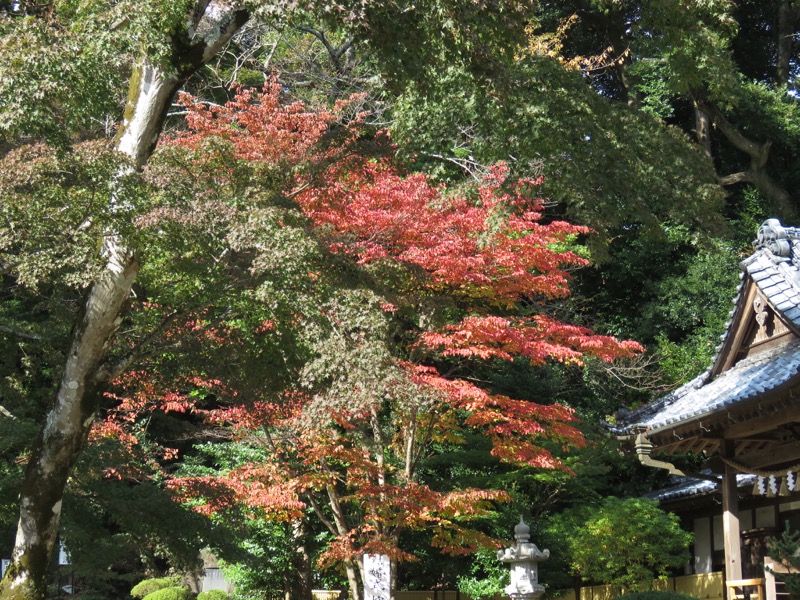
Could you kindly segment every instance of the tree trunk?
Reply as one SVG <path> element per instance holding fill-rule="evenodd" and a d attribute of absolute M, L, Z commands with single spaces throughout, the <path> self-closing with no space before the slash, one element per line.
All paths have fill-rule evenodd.
<path fill-rule="evenodd" d="M 360 583 L 359 573 L 360 569 L 356 560 L 347 560 L 344 565 L 349 586 L 350 600 L 362 600 L 362 596 L 363 596 Z"/>
<path fill-rule="evenodd" d="M 334 535 L 345 536 L 349 535 L 350 529 L 348 525 L 338 492 L 332 484 L 327 484 L 326 489 L 330 509 L 333 516 L 333 524 L 323 518 L 324 521 Z M 349 591 L 351 600 L 362 600 L 362 588 L 361 583 L 364 579 L 363 566 L 360 560 L 356 559 L 344 560 L 344 565 L 349 587 Z M 315 507 L 316 514 L 321 515 L 321 512 Z"/>
<path fill-rule="evenodd" d="M 697 141 L 706 156 L 712 158 L 711 147 L 711 118 L 707 111 L 696 101 L 694 101 L 695 115 L 695 132 Z"/>
<path fill-rule="evenodd" d="M 777 86 L 786 86 L 789 82 L 791 71 L 791 62 L 795 41 L 795 29 L 799 18 L 800 20 L 800 6 L 798 6 L 797 0 L 782 0 L 778 14 L 777 43 L 777 55 L 775 76 Z"/>
<path fill-rule="evenodd" d="M 0 598 L 8 600 L 44 598 L 49 561 L 57 538 L 63 494 L 67 479 L 85 440 L 97 407 L 101 368 L 111 338 L 117 326 L 117 319 L 138 271 L 138 264 L 134 257 L 112 237 L 106 244 L 108 262 L 104 271 L 87 296 L 82 316 L 73 333 L 73 338 L 54 404 L 39 435 L 26 467 L 20 495 L 20 516 L 12 561 L 0 586 Z"/>
<path fill-rule="evenodd" d="M 0 585 L 0 600 L 40 600 L 45 598 L 48 570 L 59 529 L 62 499 L 67 480 L 86 439 L 98 406 L 101 386 L 115 375 L 115 369 L 107 363 L 108 353 L 139 268 L 139 263 L 134 249 L 119 235 L 109 231 L 103 246 L 104 269 L 87 294 L 79 320 L 74 328 L 62 378 L 54 401 L 29 458 L 23 479 L 20 496 L 20 517 L 11 563 Z M 145 60 L 133 72 L 123 124 L 117 140 L 118 149 L 131 158 L 134 168 L 140 168 L 147 162 L 158 140 L 167 111 L 176 92 L 189 76 L 214 56 L 247 19 L 247 13 L 221 2 L 200 0 L 184 32 L 171 32 L 173 55 L 162 64 L 172 64 L 171 68 L 155 67 Z M 113 195 L 108 201 L 114 206 L 117 200 Z"/>
<path fill-rule="evenodd" d="M 292 526 L 292 535 L 294 542 L 293 568 L 292 579 L 289 586 L 290 592 L 290 598 L 297 600 L 312 600 L 312 589 L 313 585 L 312 574 L 312 559 L 310 554 L 306 545 L 308 534 L 305 519 L 298 519 Z"/>
<path fill-rule="evenodd" d="M 698 103 L 697 107 L 712 117 L 713 123 L 719 132 L 737 149 L 749 156 L 750 164 L 746 171 L 728 175 L 720 178 L 720 184 L 725 186 L 743 182 L 751 183 L 762 193 L 773 200 L 776 209 L 783 215 L 792 215 L 794 210 L 789 194 L 783 187 L 770 176 L 767 166 L 772 145 L 772 141 L 768 140 L 762 143 L 750 139 L 745 136 L 725 118 L 723 114 L 711 104 Z"/>

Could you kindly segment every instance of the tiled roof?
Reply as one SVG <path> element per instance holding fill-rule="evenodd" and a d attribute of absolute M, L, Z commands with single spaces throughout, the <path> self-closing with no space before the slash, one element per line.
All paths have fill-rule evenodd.
<path fill-rule="evenodd" d="M 800 339 L 784 345 L 749 357 L 713 378 L 711 369 L 669 394 L 632 412 L 619 417 L 617 431 L 628 431 L 640 427 L 656 430 L 679 422 L 703 417 L 739 402 L 745 401 L 784 384 L 800 374 Z M 800 228 L 784 228 L 776 219 L 770 219 L 760 227 L 755 245 L 757 251 L 741 263 L 742 270 L 753 282 L 774 309 L 789 323 L 800 329 Z M 742 286 L 734 302 L 740 311 L 751 308 L 741 306 Z M 732 334 L 729 322 L 718 351 L 722 349 L 727 336 Z M 720 359 L 719 353 L 714 362 Z"/>
<path fill-rule="evenodd" d="M 794 246 L 792 259 L 776 257 L 768 249 L 761 249 L 741 263 L 742 269 L 749 274 L 759 289 L 773 307 L 795 325 L 800 326 L 800 272 L 795 262 L 799 257 L 795 256 Z"/>
<path fill-rule="evenodd" d="M 800 340 L 796 340 L 788 344 L 745 359 L 706 384 L 705 373 L 669 394 L 654 402 L 626 415 L 623 420 L 625 429 L 631 429 L 635 426 L 642 426 L 654 430 L 682 421 L 702 417 L 738 402 L 753 398 L 766 391 L 778 387 L 800 374 Z"/>
<path fill-rule="evenodd" d="M 693 478 L 683 478 L 679 484 L 651 492 L 644 496 L 662 502 L 687 498 L 699 496 L 711 493 L 718 489 L 717 484 L 712 481 Z M 737 474 L 737 487 L 742 488 L 755 485 L 754 484 L 758 476 L 750 474 Z"/>

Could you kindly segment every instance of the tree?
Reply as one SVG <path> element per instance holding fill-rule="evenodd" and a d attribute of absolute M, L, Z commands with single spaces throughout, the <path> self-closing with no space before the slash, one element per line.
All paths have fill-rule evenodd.
<path fill-rule="evenodd" d="M 621 101 L 636 109 L 650 112 L 690 133 L 700 151 L 713 159 L 718 180 L 730 194 L 728 202 L 735 207 L 745 189 L 757 189 L 769 210 L 789 219 L 795 210 L 791 202 L 796 184 L 782 175 L 789 168 L 787 150 L 796 146 L 796 75 L 796 63 L 799 47 L 795 35 L 800 14 L 797 4 L 791 1 L 710 3 L 689 1 L 678 4 L 653 0 L 638 2 L 581 2 L 555 6 L 544 5 L 539 18 L 540 33 L 560 31 L 556 52 L 565 63 L 579 65 L 601 95 Z M 585 57 L 600 57 L 595 61 L 585 61 Z"/>
<path fill-rule="evenodd" d="M 102 389 L 131 363 L 137 350 L 115 363 L 108 361 L 122 313 L 146 254 L 124 230 L 131 214 L 123 183 L 147 162 L 159 138 L 165 116 L 176 91 L 223 47 L 251 14 L 242 3 L 211 2 L 158 2 L 143 6 L 130 3 L 92 3 L 79 7 L 70 2 L 57 2 L 44 8 L 35 3 L 22 2 L 0 5 L 4 42 L 2 60 L 4 69 L 0 89 L 6 109 L 3 115 L 4 149 L 26 144 L 31 137 L 44 136 L 66 148 L 75 134 L 90 134 L 95 119 L 116 103 L 115 85 L 128 62 L 125 52 L 135 52 L 127 104 L 114 148 L 126 158 L 106 182 L 106 202 L 89 204 L 85 219 L 70 230 L 103 241 L 99 261 L 90 261 L 95 270 L 86 273 L 77 287 L 87 286 L 81 309 L 77 312 L 53 404 L 27 462 L 20 499 L 20 519 L 12 563 L 0 587 L 0 598 L 42 598 L 47 567 L 57 534 L 64 486 L 85 440 L 102 395 Z M 371 39 L 385 50 L 391 39 L 392 52 L 385 52 L 387 69 L 397 79 L 413 65 L 419 74 L 442 55 L 463 59 L 478 70 L 492 64 L 496 49 L 511 50 L 502 43 L 514 40 L 528 6 L 523 2 L 503 2 L 493 11 L 462 11 L 458 2 L 434 3 L 437 10 L 429 11 L 403 3 L 308 3 L 297 12 L 303 16 L 321 13 L 347 24 L 361 39 Z M 5 224 L 3 271 L 15 278 L 20 239 L 27 237 L 19 222 Z M 296 3 L 253 3 L 250 7 L 285 17 Z M 113 216 L 109 222 L 95 221 L 92 214 L 99 204 L 101 213 Z M 410 43 L 396 47 L 396 38 Z M 389 35 L 402 29 L 404 36 Z"/>
<path fill-rule="evenodd" d="M 634 227 L 657 233 L 665 222 L 718 229 L 722 195 L 709 160 L 693 148 L 690 139 L 677 128 L 668 126 L 656 117 L 603 96 L 588 86 L 581 70 L 566 67 L 553 56 L 524 53 L 508 71 L 506 83 L 488 91 L 466 73 L 451 67 L 440 75 L 433 92 L 408 89 L 395 104 L 396 118 L 390 129 L 404 156 L 416 156 L 417 167 L 444 178 L 462 177 L 465 170 L 474 173 L 499 160 L 506 161 L 517 176 L 543 176 L 542 193 L 558 205 L 558 210 L 575 222 L 588 225 L 600 234 L 597 241 L 613 238 L 623 228 Z M 594 244 L 597 255 L 603 257 L 603 244 Z M 453 103 L 452 98 L 464 98 L 462 103 Z"/>
<path fill-rule="evenodd" d="M 57 536 L 65 484 L 86 437 L 99 402 L 99 387 L 114 376 L 114 367 L 106 363 L 110 343 L 118 326 L 118 317 L 130 294 L 131 287 L 139 269 L 139 261 L 133 248 L 118 231 L 105 231 L 101 255 L 103 264 L 96 274 L 73 333 L 54 403 L 28 461 L 21 488 L 19 527 L 11 564 L 0 586 L 0 598 L 42 598 L 49 559 Z M 135 66 L 124 123 L 117 136 L 116 149 L 130 159 L 130 164 L 121 168 L 118 177 L 145 164 L 157 141 L 169 103 L 184 81 L 219 50 L 247 17 L 243 10 L 224 10 L 213 3 L 204 3 L 182 30 L 175 31 L 169 47 L 162 56 L 151 56 Z M 122 200 L 112 188 L 108 205 L 115 207 Z"/>
<path fill-rule="evenodd" d="M 687 549 L 692 539 L 692 535 L 682 530 L 676 516 L 659 510 L 657 502 L 642 498 L 624 498 L 608 497 L 598 507 L 580 507 L 567 511 L 553 519 L 551 527 L 565 541 L 571 569 L 585 581 L 609 584 L 621 589 L 633 590 L 650 588 L 652 578 L 665 578 L 670 569 L 682 566 L 689 557 Z"/>
<path fill-rule="evenodd" d="M 586 261 L 568 249 L 574 236 L 588 231 L 559 221 L 541 222 L 542 202 L 534 196 L 537 181 L 507 182 L 507 168 L 498 165 L 478 186 L 447 192 L 419 174 L 402 175 L 386 156 L 363 157 L 358 115 L 341 129 L 338 144 L 327 140 L 335 112 L 309 113 L 301 103 L 281 105 L 279 85 L 271 83 L 259 95 L 245 90 L 223 107 L 189 102 L 188 132 L 179 135 L 164 152 L 165 166 L 181 165 L 192 196 L 205 199 L 190 206 L 176 198 L 176 208 L 157 211 L 157 225 L 203 222 L 206 209 L 236 221 L 237 206 L 220 211 L 219 181 L 229 191 L 237 180 L 284 181 L 283 196 L 293 198 L 308 220 L 306 229 L 325 249 L 313 271 L 298 269 L 298 290 L 314 289 L 316 303 L 294 300 L 286 322 L 271 320 L 264 325 L 272 332 L 295 328 L 307 355 L 295 380 L 282 395 L 253 389 L 251 402 L 211 414 L 214 419 L 235 424 L 246 443 L 263 448 L 268 457 L 230 470 L 221 477 L 183 477 L 172 482 L 185 496 L 204 500 L 199 509 L 213 513 L 238 502 L 277 518 L 295 518 L 309 505 L 333 537 L 321 561 L 344 563 L 353 598 L 360 597 L 359 556 L 365 552 L 384 553 L 398 561 L 414 558 L 399 543 L 404 532 L 432 528 L 434 545 L 458 554 L 492 542 L 484 534 L 464 526 L 507 495 L 494 489 L 434 489 L 419 479 L 419 468 L 443 444 L 457 444 L 470 430 L 488 437 L 495 458 L 538 468 L 562 467 L 548 447 L 582 443 L 567 407 L 523 401 L 487 392 L 468 380 L 474 364 L 520 358 L 538 366 L 550 361 L 579 364 L 586 355 L 609 361 L 638 351 L 638 344 L 617 341 L 559 321 L 536 310 L 537 304 L 568 295 L 568 268 Z M 283 244 L 249 238 L 265 256 L 254 264 L 285 260 Z M 299 220 L 279 218 L 276 239 L 298 230 Z M 347 115 L 345 103 L 336 108 Z"/>
<path fill-rule="evenodd" d="M 570 219 L 604 232 L 610 244 L 593 247 L 596 267 L 585 288 L 576 285 L 577 295 L 589 297 L 583 307 L 590 324 L 596 313 L 617 335 L 638 339 L 650 347 L 660 346 L 668 358 L 670 374 L 696 374 L 714 350 L 696 340 L 679 349 L 674 345 L 694 336 L 688 329 L 721 326 L 728 309 L 715 298 L 707 311 L 688 291 L 693 276 L 685 270 L 704 271 L 725 285 L 719 295 L 733 297 L 736 283 L 727 282 L 728 264 L 748 245 L 757 226 L 744 227 L 756 214 L 762 219 L 777 214 L 791 221 L 795 210 L 796 181 L 786 176 L 797 153 L 796 116 L 797 36 L 785 34 L 797 29 L 797 7 L 795 2 L 685 2 L 679 4 L 659 1 L 539 3 L 530 25 L 528 48 L 510 70 L 510 86 L 475 93 L 467 75 L 455 68 L 441 73 L 435 93 L 418 98 L 412 89 L 401 97 L 393 131 L 402 151 L 419 154 L 420 167 L 449 178 L 497 159 L 507 159 L 520 174 L 535 169 L 545 174 L 544 194 L 560 203 Z M 691 312 L 683 323 L 646 333 L 642 324 L 659 324 L 639 313 L 640 305 L 657 314 Z M 638 268 L 631 259 L 647 268 L 644 287 L 635 275 L 623 291 L 611 288 L 630 266 L 632 276 Z M 681 258 L 656 270 L 645 261 L 676 252 Z M 617 295 L 613 303 L 605 304 L 605 293 Z M 684 289 L 665 297 L 661 289 Z M 453 97 L 465 97 L 465 103 L 450 102 Z"/>

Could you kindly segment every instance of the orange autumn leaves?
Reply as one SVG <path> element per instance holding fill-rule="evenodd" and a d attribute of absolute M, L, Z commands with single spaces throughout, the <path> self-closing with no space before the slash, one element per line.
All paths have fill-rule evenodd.
<path fill-rule="evenodd" d="M 359 507 L 361 521 L 336 527 L 326 560 L 346 560 L 362 552 L 384 552 L 400 559 L 411 559 L 394 543 L 400 530 L 433 528 L 439 532 L 433 543 L 451 552 L 466 552 L 491 541 L 463 524 L 486 514 L 493 502 L 508 498 L 502 491 L 474 489 L 438 492 L 416 480 L 419 463 L 436 442 L 458 443 L 464 430 L 479 432 L 491 439 L 493 456 L 511 463 L 539 468 L 563 468 L 558 459 L 540 443 L 544 439 L 568 446 L 583 443 L 570 408 L 555 404 L 539 404 L 491 393 L 459 375 L 458 364 L 524 359 L 537 366 L 552 361 L 579 365 L 586 355 L 607 361 L 635 354 L 641 347 L 545 316 L 517 310 L 520 303 L 541 303 L 569 295 L 569 270 L 588 262 L 569 249 L 574 237 L 589 233 L 588 229 L 560 221 L 542 222 L 543 202 L 534 195 L 537 180 L 508 181 L 509 168 L 496 164 L 481 185 L 454 190 L 433 183 L 423 174 L 405 174 L 389 157 L 362 153 L 364 115 L 353 111 L 354 103 L 340 102 L 332 110 L 312 111 L 301 103 L 282 104 L 280 86 L 273 80 L 260 92 L 240 91 L 231 103 L 213 107 L 185 97 L 188 131 L 174 137 L 168 144 L 188 151 L 201 163 L 213 153 L 225 153 L 230 165 L 209 175 L 217 186 L 236 176 L 236 161 L 249 164 L 256 180 L 262 174 L 304 213 L 311 233 L 331 252 L 348 256 L 361 265 L 392 263 L 406 273 L 381 303 L 386 318 L 404 331 L 388 381 L 371 407 L 350 411 L 336 404 L 324 419 L 318 416 L 324 388 L 307 394 L 290 389 L 283 398 L 249 399 L 209 416 L 217 422 L 233 425 L 243 439 L 258 440 L 270 457 L 263 462 L 244 465 L 217 478 L 185 478 L 172 481 L 185 497 L 204 498 L 201 511 L 223 511 L 226 502 L 243 502 L 276 518 L 295 517 L 315 494 L 325 494 L 335 514 L 337 501 Z M 444 326 L 409 325 L 409 317 L 423 301 L 449 297 L 451 309 Z M 313 404 L 317 412 L 311 427 L 304 411 Z M 453 364 L 450 374 L 439 372 L 442 364 Z"/>

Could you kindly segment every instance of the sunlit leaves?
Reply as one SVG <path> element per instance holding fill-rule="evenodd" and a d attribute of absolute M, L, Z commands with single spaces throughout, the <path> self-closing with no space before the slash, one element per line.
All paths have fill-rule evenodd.
<path fill-rule="evenodd" d="M 693 148 L 690 141 L 681 131 L 663 124 L 653 117 L 602 96 L 588 86 L 580 74 L 545 56 L 522 59 L 513 67 L 510 85 L 488 94 L 463 73 L 451 68 L 442 72 L 433 91 L 410 89 L 398 100 L 392 130 L 403 156 L 415 159 L 417 166 L 443 179 L 462 175 L 450 159 L 463 154 L 482 165 L 505 159 L 515 175 L 545 175 L 538 193 L 559 204 L 560 212 L 581 223 L 589 224 L 601 235 L 625 223 L 642 223 L 655 230 L 664 219 L 679 222 L 713 221 L 722 197 L 710 162 Z"/>
<path fill-rule="evenodd" d="M 577 507 L 555 518 L 551 525 L 551 532 L 567 540 L 570 568 L 585 581 L 595 581 L 635 590 L 643 586 L 650 586 L 654 577 L 665 578 L 671 568 L 676 568 L 684 564 L 688 556 L 687 548 L 693 535 L 682 530 L 676 515 L 667 513 L 658 508 L 657 502 L 642 498 L 622 498 L 609 497 L 598 507 Z"/>
<path fill-rule="evenodd" d="M 126 194 L 134 189 L 135 179 L 119 177 L 113 182 L 111 176 L 122 162 L 104 142 L 88 142 L 77 145 L 73 150 L 60 152 L 44 145 L 25 146 L 7 153 L 0 161 L 0 270 L 12 273 L 20 284 L 34 288 L 44 283 L 50 285 L 58 281 L 72 287 L 83 288 L 91 282 L 99 266 L 99 250 L 106 227 L 113 221 L 119 220 L 122 228 L 130 228 L 129 217 L 108 210 L 108 198 L 114 192 L 121 204 L 129 204 Z"/>
<path fill-rule="evenodd" d="M 334 536 L 321 562 L 349 561 L 363 552 L 381 552 L 405 561 L 413 558 L 397 544 L 402 531 L 435 529 L 434 545 L 456 555 L 495 543 L 469 524 L 488 515 L 494 503 L 508 499 L 504 492 L 480 489 L 436 490 L 419 480 L 419 466 L 443 444 L 460 444 L 472 433 L 488 437 L 494 459 L 534 468 L 564 468 L 551 448 L 582 445 L 571 409 L 546 402 L 538 404 L 492 393 L 468 379 L 471 365 L 523 358 L 538 366 L 552 360 L 578 365 L 584 355 L 609 360 L 637 352 L 640 348 L 532 312 L 542 303 L 569 295 L 569 270 L 587 264 L 571 247 L 589 229 L 554 220 L 544 222 L 537 180 L 510 180 L 508 168 L 500 163 L 475 185 L 449 190 L 421 175 L 407 174 L 386 153 L 392 147 L 379 135 L 383 156 L 364 153 L 362 116 L 348 111 L 353 103 L 340 102 L 330 111 L 312 111 L 301 103 L 283 104 L 280 86 L 272 81 L 261 92 L 241 91 L 225 106 L 210 106 L 185 97 L 188 130 L 174 137 L 156 159 L 146 178 L 160 191 L 160 203 L 137 221 L 158 247 L 165 275 L 173 264 L 205 287 L 230 281 L 233 287 L 217 300 L 199 287 L 194 295 L 212 304 L 192 317 L 201 323 L 196 334 L 208 348 L 247 340 L 256 365 L 259 344 L 246 333 L 247 326 L 259 330 L 266 348 L 283 332 L 291 332 L 297 358 L 264 375 L 264 385 L 248 387 L 224 374 L 226 365 L 202 366 L 203 382 L 215 371 L 215 402 L 223 406 L 205 413 L 215 426 L 229 424 L 242 445 L 263 450 L 260 459 L 228 469 L 219 475 L 177 478 L 173 488 L 203 513 L 219 513 L 242 505 L 275 519 L 289 519 L 310 505 Z M 158 410 L 195 409 L 186 390 L 199 385 L 186 375 L 145 392 Z M 238 288 L 249 289 L 257 319 L 245 319 L 246 301 L 236 301 Z M 176 340 L 185 338 L 192 322 L 182 318 L 175 323 Z M 169 297 L 176 301 L 192 292 L 180 283 Z M 269 392 L 270 381 L 285 382 L 283 393 Z M 141 391 L 120 395 L 120 410 Z"/>

